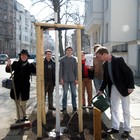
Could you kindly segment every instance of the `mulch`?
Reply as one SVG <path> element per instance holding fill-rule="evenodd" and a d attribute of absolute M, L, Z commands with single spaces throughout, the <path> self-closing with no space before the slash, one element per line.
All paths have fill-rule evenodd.
<path fill-rule="evenodd" d="M 60 125 L 63 130 L 64 131 L 60 134 L 58 136 L 55 132 L 55 124 L 56 122 L 55 111 L 48 111 L 46 115 L 46 125 L 41 127 L 43 128 L 43 134 L 42 138 L 45 138 L 45 140 L 80 140 L 93 139 L 93 120 L 93 113 L 92 109 L 84 109 L 83 112 L 83 132 L 80 133 L 79 131 L 78 116 L 77 112 L 73 113 L 71 112 L 65 113 L 61 113 L 60 116 Z M 32 126 L 31 131 L 35 134 L 37 134 L 37 121 L 36 119 L 32 122 Z M 102 122 L 102 130 L 105 131 L 107 130 L 107 128 Z"/>

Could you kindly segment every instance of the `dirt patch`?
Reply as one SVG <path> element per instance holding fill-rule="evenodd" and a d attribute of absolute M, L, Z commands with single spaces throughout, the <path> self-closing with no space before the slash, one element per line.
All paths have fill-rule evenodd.
<path fill-rule="evenodd" d="M 55 126 L 56 122 L 55 111 L 48 111 L 46 115 L 46 123 L 48 123 L 44 126 L 42 126 L 43 130 L 43 137 L 41 137 L 46 139 L 44 140 L 57 140 L 55 139 L 64 140 L 89 140 L 93 139 L 93 111 L 89 109 L 84 109 L 83 112 L 83 132 L 79 133 L 79 127 L 78 116 L 77 112 L 73 113 L 69 112 L 70 113 L 62 113 L 61 111 L 60 118 L 60 125 L 63 130 L 64 131 L 60 134 L 58 136 L 55 132 Z M 32 120 L 32 127 L 30 131 L 31 134 L 28 136 L 28 140 L 30 140 L 32 136 L 37 134 L 37 121 L 35 116 L 36 114 L 35 112 L 31 118 L 34 118 L 34 120 Z M 106 129 L 104 125 L 102 125 L 104 130 L 105 129 Z M 35 140 L 35 137 L 34 138 Z M 37 137 L 36 138 L 37 140 Z"/>

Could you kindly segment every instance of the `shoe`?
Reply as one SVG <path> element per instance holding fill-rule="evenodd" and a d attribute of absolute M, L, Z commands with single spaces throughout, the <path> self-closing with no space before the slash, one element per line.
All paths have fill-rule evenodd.
<path fill-rule="evenodd" d="M 84 109 L 88 108 L 84 105 L 81 107 Z"/>
<path fill-rule="evenodd" d="M 15 121 L 15 123 L 20 123 L 22 121 L 18 119 L 18 120 Z"/>
<path fill-rule="evenodd" d="M 93 106 L 89 105 L 88 108 L 89 109 L 93 109 Z"/>
<path fill-rule="evenodd" d="M 53 107 L 49 107 L 49 110 L 55 110 L 57 109 Z"/>
<path fill-rule="evenodd" d="M 63 112 L 67 112 L 66 108 L 64 108 L 60 111 Z"/>
<path fill-rule="evenodd" d="M 26 117 L 28 116 L 24 116 L 22 120 L 21 118 L 21 122 L 27 121 L 30 120 Z"/>
<path fill-rule="evenodd" d="M 119 133 L 119 130 L 117 130 L 113 128 L 107 131 L 108 134 L 112 134 Z"/>
<path fill-rule="evenodd" d="M 74 112 L 77 111 L 77 107 L 73 107 L 73 110 Z"/>
<path fill-rule="evenodd" d="M 129 137 L 129 133 L 131 132 L 126 131 L 125 130 L 121 136 L 121 138 L 128 138 Z"/>

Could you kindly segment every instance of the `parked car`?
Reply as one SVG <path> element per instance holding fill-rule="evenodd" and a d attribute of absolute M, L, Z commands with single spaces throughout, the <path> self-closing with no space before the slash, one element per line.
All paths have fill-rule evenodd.
<path fill-rule="evenodd" d="M 32 59 L 36 58 L 36 54 L 30 54 L 30 57 L 27 59 Z"/>
<path fill-rule="evenodd" d="M 8 55 L 6 54 L 0 54 L 0 64 L 5 64 L 5 63 L 8 59 Z"/>

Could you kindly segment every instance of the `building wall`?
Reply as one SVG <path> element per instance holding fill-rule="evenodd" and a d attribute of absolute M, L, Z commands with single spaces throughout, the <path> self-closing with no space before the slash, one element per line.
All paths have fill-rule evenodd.
<path fill-rule="evenodd" d="M 137 0 L 120 0 L 114 1 L 116 0 L 112 1 L 111 2 L 111 18 L 110 25 L 111 23 L 110 32 L 110 41 L 114 42 L 124 42 L 137 39 L 136 38 L 137 32 Z M 126 6 L 126 5 L 130 5 L 131 6 Z"/>
<path fill-rule="evenodd" d="M 27 10 L 25 10 L 23 5 L 17 2 L 16 1 L 16 6 L 15 4 L 16 10 L 15 8 L 16 12 L 16 54 L 18 54 L 22 49 L 26 49 L 28 50 L 30 54 L 35 54 L 36 52 L 36 46 L 35 27 L 33 23 L 34 21 L 35 23 L 35 17 L 31 15 L 30 14 Z"/>
<path fill-rule="evenodd" d="M 122 56 L 127 64 L 130 66 L 134 73 L 136 75 L 140 74 L 140 62 L 138 61 L 140 58 L 140 52 L 138 48 L 138 43 L 140 40 L 140 0 L 111 0 L 102 0 L 98 1 L 101 4 L 97 4 L 97 1 L 98 0 L 92 0 L 85 3 L 88 8 L 87 4 L 92 5 L 94 5 L 92 10 L 90 10 L 94 13 L 90 15 L 92 16 L 89 18 L 93 20 L 91 21 L 87 19 L 85 21 L 85 28 L 86 32 L 90 35 L 90 38 L 91 48 L 94 44 L 99 43 L 107 47 L 111 53 L 118 56 Z M 125 51 L 120 49 L 119 49 L 120 51 L 115 52 L 111 52 L 113 47 L 119 48 L 121 46 L 120 45 L 125 47 L 125 44 L 127 44 L 127 48 Z M 87 13 L 91 12 L 90 11 L 87 7 L 86 12 Z M 95 15 L 99 14 L 99 11 L 100 11 L 100 15 L 99 18 Z M 102 13 L 100 10 L 102 5 Z"/>

